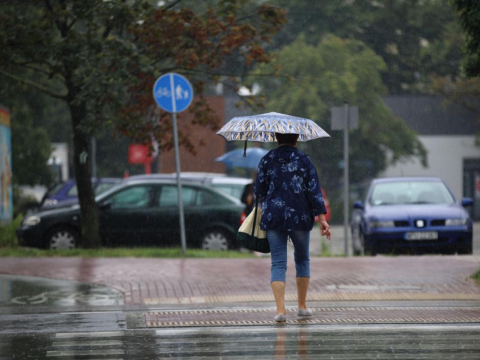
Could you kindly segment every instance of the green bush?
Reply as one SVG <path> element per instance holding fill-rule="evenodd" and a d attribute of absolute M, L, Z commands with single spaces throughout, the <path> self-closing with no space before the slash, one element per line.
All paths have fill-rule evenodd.
<path fill-rule="evenodd" d="M 479 285 L 480 285 L 480 270 L 479 270 L 474 274 L 473 273 L 472 278 L 476 280 Z"/>
<path fill-rule="evenodd" d="M 22 215 L 18 215 L 14 220 L 7 224 L 0 225 L 0 247 L 8 247 L 12 248 L 18 246 L 18 241 L 16 235 L 16 230 L 20 225 L 23 219 Z"/>

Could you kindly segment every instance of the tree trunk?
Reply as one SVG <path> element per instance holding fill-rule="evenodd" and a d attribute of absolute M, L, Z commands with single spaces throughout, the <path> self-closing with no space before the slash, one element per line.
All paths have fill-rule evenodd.
<path fill-rule="evenodd" d="M 91 165 L 90 142 L 91 136 L 87 133 L 79 126 L 86 113 L 85 109 L 82 105 L 76 106 L 69 104 L 73 128 L 74 165 L 81 215 L 81 230 L 82 246 L 85 248 L 100 248 L 101 242 L 99 231 L 99 216 L 91 180 Z"/>

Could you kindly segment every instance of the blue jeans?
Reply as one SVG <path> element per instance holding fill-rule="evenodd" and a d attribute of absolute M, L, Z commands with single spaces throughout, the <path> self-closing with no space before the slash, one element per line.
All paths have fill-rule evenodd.
<path fill-rule="evenodd" d="M 270 244 L 271 256 L 271 282 L 278 281 L 286 282 L 287 258 L 287 237 L 290 236 L 294 246 L 295 251 L 294 253 L 296 272 L 296 277 L 310 277 L 309 248 L 309 243 L 310 231 L 289 231 L 267 230 L 267 238 Z"/>

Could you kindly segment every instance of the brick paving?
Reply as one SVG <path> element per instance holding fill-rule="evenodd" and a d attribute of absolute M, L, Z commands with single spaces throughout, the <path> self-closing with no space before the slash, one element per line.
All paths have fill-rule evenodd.
<path fill-rule="evenodd" d="M 248 259 L 161 259 L 125 258 L 0 258 L 0 274 L 15 274 L 76 281 L 113 287 L 125 294 L 125 304 L 161 303 L 163 299 L 173 299 L 178 303 L 187 302 L 218 301 L 230 296 L 266 296 L 266 301 L 270 301 L 271 292 L 269 284 L 270 258 Z M 389 301 L 397 298 L 393 294 L 398 294 L 399 300 L 411 299 L 421 299 L 423 295 L 428 299 L 480 299 L 480 288 L 469 276 L 480 268 L 480 256 L 402 256 L 396 257 L 378 256 L 376 257 L 342 258 L 311 258 L 311 280 L 309 291 L 310 296 L 336 296 L 338 300 L 356 299 L 364 300 L 372 299 L 364 294 L 376 294 L 378 300 L 383 298 L 378 294 L 384 294 Z M 287 294 L 292 297 L 296 293 L 295 282 L 295 272 L 293 260 L 289 260 L 287 275 Z"/>

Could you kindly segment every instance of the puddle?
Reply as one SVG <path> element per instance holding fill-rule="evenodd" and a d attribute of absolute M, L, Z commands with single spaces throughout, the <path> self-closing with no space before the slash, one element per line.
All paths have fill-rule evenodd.
<path fill-rule="evenodd" d="M 6 275 L 0 275 L 0 306 L 99 306 L 124 305 L 123 294 L 116 290 L 109 288 L 100 286 L 85 284 L 73 281 L 59 280 L 41 278 L 24 276 Z"/>

